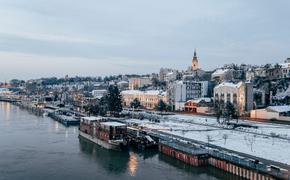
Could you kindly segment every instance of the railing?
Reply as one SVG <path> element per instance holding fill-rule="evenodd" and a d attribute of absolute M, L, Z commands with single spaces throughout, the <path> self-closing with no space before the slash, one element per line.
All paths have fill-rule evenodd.
<path fill-rule="evenodd" d="M 180 145 L 176 142 L 171 142 L 162 140 L 158 142 L 161 142 L 159 143 L 167 146 L 168 146 L 180 151 L 193 155 L 200 155 L 207 154 L 207 151 L 204 149 L 197 148 L 192 146 L 188 146 L 188 147 Z"/>
<path fill-rule="evenodd" d="M 166 145 L 175 149 L 192 155 L 207 154 L 211 157 L 229 162 L 248 169 L 254 170 L 261 173 L 267 174 L 283 179 L 290 179 L 290 174 L 289 169 L 284 169 L 278 166 L 274 166 L 275 162 L 274 161 L 272 165 L 270 161 L 266 164 L 258 160 L 247 157 L 233 153 L 234 152 L 229 152 L 222 148 L 202 142 L 181 137 L 177 137 L 169 134 L 158 132 L 148 132 L 152 136 L 160 138 L 160 143 Z"/>

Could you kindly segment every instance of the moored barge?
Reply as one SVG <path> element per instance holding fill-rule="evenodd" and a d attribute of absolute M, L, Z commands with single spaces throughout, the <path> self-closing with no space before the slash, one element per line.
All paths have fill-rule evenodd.
<path fill-rule="evenodd" d="M 121 123 L 112 121 L 107 121 L 105 118 L 101 117 L 82 117 L 80 123 L 79 135 L 103 147 L 107 149 L 117 150 L 121 150 L 126 149 L 127 143 L 125 139 L 127 132 L 127 128 L 126 124 Z"/>

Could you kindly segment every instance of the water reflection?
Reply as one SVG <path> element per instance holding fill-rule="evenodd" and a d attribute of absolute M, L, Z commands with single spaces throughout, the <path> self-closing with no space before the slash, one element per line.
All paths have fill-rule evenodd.
<path fill-rule="evenodd" d="M 127 171 L 127 165 L 130 158 L 129 153 L 130 152 L 121 152 L 109 150 L 103 148 L 87 140 L 82 137 L 79 137 L 79 141 L 80 149 L 83 153 L 87 154 L 91 158 L 92 158 L 102 167 L 109 173 L 119 174 L 123 173 Z"/>
<path fill-rule="evenodd" d="M 131 154 L 130 152 L 130 156 L 128 164 L 128 169 L 131 176 L 135 176 L 137 171 L 138 163 L 136 154 L 132 152 Z"/>
<path fill-rule="evenodd" d="M 55 132 L 58 132 L 59 130 L 59 123 L 58 122 L 54 122 L 54 128 Z"/>
<path fill-rule="evenodd" d="M 5 119 L 3 120 L 10 120 L 11 106 L 11 104 L 9 103 L 4 102 L 0 102 L 0 105 L 1 111 L 2 109 L 5 115 Z"/>
<path fill-rule="evenodd" d="M 144 160 L 154 158 L 156 156 L 158 156 L 158 151 L 157 149 L 153 149 L 149 150 L 149 149 L 144 151 L 136 149 L 131 148 L 133 149 L 129 149 Z"/>
<path fill-rule="evenodd" d="M 65 133 L 65 138 L 67 139 L 69 135 L 68 130 L 66 130 Z"/>
<path fill-rule="evenodd" d="M 172 180 L 181 179 L 188 180 L 193 179 L 202 180 L 209 179 L 213 180 L 220 179 L 236 179 L 234 178 L 227 178 L 222 171 L 218 171 L 213 168 L 196 168 L 187 166 L 167 156 L 163 156 L 156 151 L 140 151 L 132 149 L 128 152 L 118 152 L 106 150 L 91 142 L 82 138 L 78 138 L 78 127 L 66 127 L 47 117 L 43 118 L 32 114 L 14 105 L 7 105 L 10 103 L 0 103 L 0 154 L 2 155 L 0 159 L 0 180 L 16 180 L 20 179 L 25 180 L 37 179 L 48 180 L 63 180 L 64 178 L 72 180 L 81 180 L 79 179 L 94 180 L 101 179 L 108 180 L 112 180 L 116 179 L 121 180 L 135 179 L 142 180 Z M 6 119 L 6 113 L 10 114 L 9 119 Z"/>

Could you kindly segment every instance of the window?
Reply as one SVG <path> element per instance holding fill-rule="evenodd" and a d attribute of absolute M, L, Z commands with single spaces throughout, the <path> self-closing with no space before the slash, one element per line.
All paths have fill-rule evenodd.
<path fill-rule="evenodd" d="M 237 104 L 237 94 L 235 92 L 233 95 L 233 103 L 236 104 Z"/>
<path fill-rule="evenodd" d="M 220 97 L 220 101 L 224 101 L 223 102 L 225 101 L 225 97 L 223 96 L 225 96 L 223 92 Z"/>
<path fill-rule="evenodd" d="M 231 100 L 231 94 L 229 93 L 227 93 L 227 102 L 230 102 Z"/>
<path fill-rule="evenodd" d="M 215 95 L 215 100 L 219 100 L 219 97 L 217 93 Z"/>

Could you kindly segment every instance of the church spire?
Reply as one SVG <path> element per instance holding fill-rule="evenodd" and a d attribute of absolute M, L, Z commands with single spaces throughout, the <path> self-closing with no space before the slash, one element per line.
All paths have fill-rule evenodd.
<path fill-rule="evenodd" d="M 192 65 L 191 69 L 194 71 L 198 69 L 198 62 L 196 50 L 194 47 L 194 55 L 192 59 Z"/>

